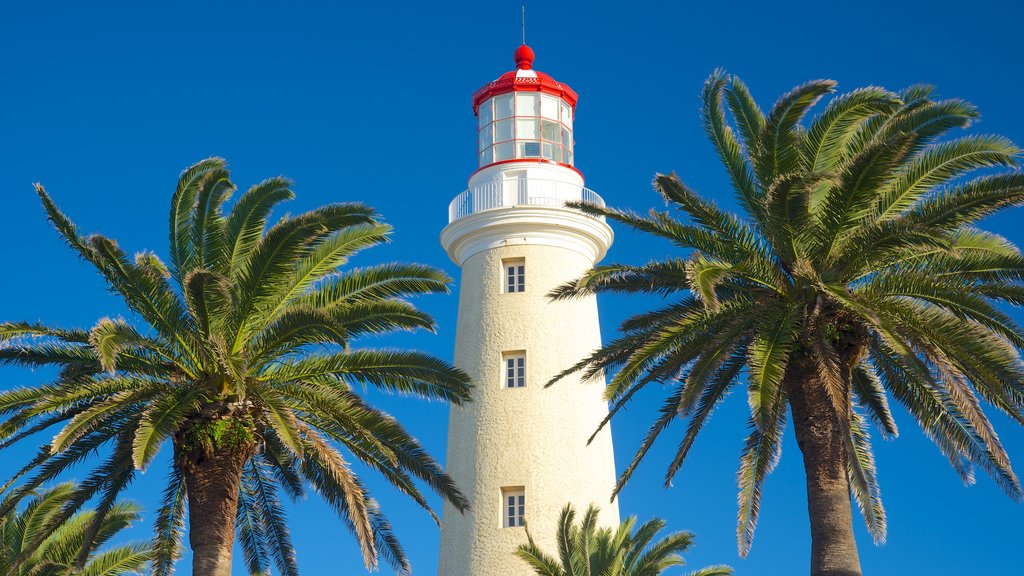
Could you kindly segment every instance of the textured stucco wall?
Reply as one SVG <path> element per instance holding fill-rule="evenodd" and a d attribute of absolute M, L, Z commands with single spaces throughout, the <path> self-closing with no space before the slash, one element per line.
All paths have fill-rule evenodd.
<path fill-rule="evenodd" d="M 608 502 L 615 478 L 611 430 L 607 426 L 588 447 L 585 442 L 608 411 L 601 381 L 581 383 L 578 378 L 568 378 L 547 389 L 543 386 L 551 377 L 601 346 L 596 298 L 549 303 L 545 295 L 556 286 L 579 276 L 594 263 L 577 251 L 553 246 L 518 244 L 489 249 L 469 257 L 463 265 L 454 363 L 471 374 L 477 385 L 475 401 L 463 408 L 453 407 L 449 420 L 448 470 L 471 501 L 474 509 L 463 516 L 446 504 L 443 513 L 439 567 L 439 576 L 526 576 L 532 574 L 525 563 L 511 555 L 516 546 L 527 541 L 524 528 L 502 528 L 501 488 L 524 485 L 526 494 L 526 517 L 535 540 L 545 549 L 555 554 L 555 529 L 560 509 L 570 501 L 581 511 L 592 502 L 602 507 L 601 524 L 612 525 L 619 521 L 617 505 Z M 502 351 L 526 350 L 527 386 L 520 389 L 503 389 Z M 524 258 L 526 263 L 526 292 L 503 293 L 502 259 Z"/>

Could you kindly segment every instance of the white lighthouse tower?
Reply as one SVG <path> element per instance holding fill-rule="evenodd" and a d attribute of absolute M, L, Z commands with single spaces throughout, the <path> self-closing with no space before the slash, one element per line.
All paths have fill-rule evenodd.
<path fill-rule="evenodd" d="M 546 295 L 554 288 L 578 277 L 602 258 L 612 243 L 612 231 L 604 221 L 565 207 L 567 201 L 603 202 L 597 194 L 584 187 L 583 175 L 574 167 L 573 124 L 577 93 L 549 76 L 533 69 L 534 52 L 524 44 L 515 51 L 516 68 L 476 91 L 472 102 L 478 121 L 479 168 L 469 179 L 468 188 L 449 204 L 449 224 L 440 235 L 443 247 L 462 271 L 454 362 L 476 380 L 475 402 L 451 409 L 447 458 L 448 471 L 471 501 L 472 510 L 464 514 L 444 505 L 438 576 L 524 576 L 533 573 L 512 551 L 526 540 L 524 520 L 538 544 L 554 553 L 557 518 L 564 504 L 573 503 L 580 512 L 592 503 L 602 506 L 601 524 L 614 526 L 619 520 L 617 505 L 608 502 L 615 482 L 612 440 L 607 426 L 588 446 L 587 440 L 607 413 L 601 382 L 582 383 L 574 376 L 545 389 L 548 380 L 601 346 L 596 298 L 551 302 Z"/>

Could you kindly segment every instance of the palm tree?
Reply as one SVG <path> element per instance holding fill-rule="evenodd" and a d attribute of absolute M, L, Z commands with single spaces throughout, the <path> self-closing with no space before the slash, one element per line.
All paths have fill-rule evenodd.
<path fill-rule="evenodd" d="M 167 483 L 156 519 L 155 575 L 171 574 L 177 554 L 187 505 L 194 575 L 228 576 L 236 531 L 251 573 L 264 573 L 272 561 L 282 575 L 298 574 L 279 494 L 301 499 L 308 484 L 330 505 L 359 543 L 366 567 L 375 568 L 381 555 L 401 574 L 409 571 L 408 562 L 387 521 L 339 448 L 368 466 L 434 516 L 416 478 L 462 511 L 468 503 L 442 468 L 396 420 L 365 402 L 359 387 L 461 403 L 471 399 L 469 377 L 446 362 L 418 352 L 352 347 L 357 337 L 401 330 L 433 329 L 433 319 L 401 297 L 447 291 L 448 276 L 427 266 L 397 263 L 339 270 L 355 253 L 386 241 L 391 229 L 363 204 L 331 204 L 266 226 L 272 209 L 294 196 L 284 178 L 271 178 L 248 189 L 227 213 L 222 209 L 234 189 L 223 160 L 213 157 L 183 171 L 170 206 L 170 266 L 147 251 L 130 258 L 114 241 L 99 235 L 82 236 L 41 187 L 36 188 L 50 220 L 69 245 L 96 269 L 147 328 L 137 328 L 123 319 L 102 318 L 92 330 L 62 329 L 24 322 L 0 324 L 0 361 L 25 366 L 53 366 L 60 370 L 54 383 L 0 393 L 0 412 L 8 415 L 0 430 L 0 447 L 56 425 L 60 431 L 0 491 L 12 494 L 1 513 L 42 484 L 103 448 L 109 454 L 73 494 L 58 521 L 96 495 L 100 502 L 88 536 L 93 538 L 116 497 L 167 443 L 174 448 Z"/>
<path fill-rule="evenodd" d="M 100 521 L 97 533 L 88 544 L 86 535 L 97 516 L 93 510 L 81 511 L 63 519 L 62 508 L 70 502 L 77 488 L 69 482 L 37 493 L 32 493 L 21 509 L 11 507 L 0 519 L 0 573 L 4 576 L 117 576 L 128 573 L 142 574 L 151 559 L 150 545 L 143 543 L 131 543 L 111 546 L 100 552 L 101 547 L 121 531 L 140 518 L 139 507 L 133 503 L 116 502 Z M 80 569 L 77 563 L 80 557 L 86 559 Z M 62 520 L 51 524 L 59 516 Z"/>
<path fill-rule="evenodd" d="M 1022 499 L 1021 485 L 980 401 L 1024 424 L 1024 376 L 1020 356 L 1024 333 L 997 305 L 1024 303 L 1024 257 L 1009 240 L 975 227 L 979 220 L 1002 209 L 1024 203 L 1024 172 L 998 169 L 1016 166 L 1020 149 L 1003 137 L 979 135 L 941 141 L 947 131 L 969 125 L 978 112 L 963 100 L 932 100 L 932 87 L 914 86 L 897 94 L 873 86 L 837 96 L 805 127 L 800 124 L 810 108 L 835 87 L 831 80 L 809 82 L 782 96 L 766 116 L 739 79 L 717 71 L 706 83 L 702 97 L 705 128 L 729 174 L 743 216 L 727 212 L 701 198 L 674 175 L 657 175 L 654 185 L 668 203 L 688 217 L 689 223 L 653 209 L 649 215 L 583 205 L 578 207 L 668 240 L 691 254 L 643 265 L 604 265 L 553 292 L 554 299 L 598 292 L 650 293 L 671 299 L 665 307 L 625 320 L 621 337 L 568 370 L 593 375 L 605 369 L 618 369 L 606 388 L 613 415 L 650 382 L 673 382 L 672 391 L 614 492 L 620 491 L 658 436 L 678 417 L 689 421 L 665 482 L 678 472 L 699 432 L 718 403 L 739 383 L 744 372 L 750 409 L 749 434 L 740 456 L 738 542 L 741 555 L 748 553 L 758 514 L 762 483 L 778 461 L 788 405 L 805 466 L 812 539 L 812 575 L 861 574 L 852 528 L 851 492 L 876 542 L 885 539 L 885 520 L 868 433 L 869 420 L 885 439 L 898 434 L 889 407 L 890 395 L 912 415 L 966 483 L 973 482 L 972 465 L 981 466 L 1012 499 Z M 726 120 L 726 105 L 736 127 Z"/>
<path fill-rule="evenodd" d="M 575 523 L 576 512 L 570 503 L 562 509 L 557 529 L 558 559 L 550 556 L 538 547 L 527 530 L 528 543 L 519 546 L 515 552 L 516 556 L 528 563 L 537 575 L 544 576 L 657 576 L 674 567 L 686 564 L 679 554 L 687 551 L 692 544 L 694 536 L 691 532 L 676 532 L 657 538 L 666 525 L 662 519 L 649 520 L 634 531 L 637 520 L 635 516 L 629 517 L 614 529 L 597 527 L 598 508 L 590 506 L 579 524 Z M 724 576 L 734 573 L 728 566 L 713 566 L 690 572 L 687 576 Z"/>

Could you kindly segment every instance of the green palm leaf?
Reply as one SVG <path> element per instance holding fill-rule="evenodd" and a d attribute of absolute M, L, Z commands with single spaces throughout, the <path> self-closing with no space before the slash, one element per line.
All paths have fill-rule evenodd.
<path fill-rule="evenodd" d="M 183 281 L 185 273 L 190 269 L 195 258 L 195 247 L 192 229 L 196 214 L 196 207 L 201 183 L 207 174 L 221 170 L 227 165 L 222 158 L 210 158 L 194 165 L 182 172 L 171 202 L 169 245 L 170 249 L 172 270 L 179 282 Z"/>

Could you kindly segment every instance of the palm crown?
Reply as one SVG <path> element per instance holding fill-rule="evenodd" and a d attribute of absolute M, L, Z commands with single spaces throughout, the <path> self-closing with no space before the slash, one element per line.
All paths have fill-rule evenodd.
<path fill-rule="evenodd" d="M 170 210 L 170 266 L 146 251 L 130 259 L 114 241 L 98 235 L 82 236 L 39 186 L 38 191 L 51 222 L 75 251 L 98 270 L 149 330 L 142 330 L 121 319 L 102 319 L 91 331 L 58 329 L 30 323 L 0 324 L 0 361 L 27 366 L 54 366 L 61 369 L 55 383 L 0 393 L 0 412 L 8 415 L 0 430 L 3 446 L 53 425 L 62 427 L 50 443 L 3 487 L 5 492 L 33 470 L 35 474 L 13 490 L 7 506 L 104 446 L 110 454 L 75 491 L 61 515 L 66 517 L 94 495 L 101 498 L 92 532 L 136 473 L 151 463 L 162 445 L 172 442 L 174 455 L 162 506 L 157 515 L 156 575 L 173 571 L 187 500 L 192 520 L 190 532 L 195 574 L 222 574 L 230 570 L 230 551 L 236 528 L 251 572 L 263 574 L 272 560 L 283 575 L 298 573 L 278 493 L 301 498 L 308 483 L 334 509 L 359 542 L 367 566 L 374 567 L 380 554 L 403 574 L 409 565 L 384 516 L 339 450 L 340 446 L 434 515 L 414 481 L 416 477 L 463 511 L 468 503 L 443 470 L 393 418 L 363 401 L 357 385 L 460 403 L 470 400 L 469 377 L 447 363 L 418 352 L 350 347 L 360 335 L 433 328 L 433 319 L 401 298 L 410 295 L 447 292 L 448 276 L 427 266 L 394 263 L 340 271 L 354 253 L 386 241 L 391 229 L 362 204 L 331 204 L 266 226 L 272 209 L 293 197 L 289 181 L 276 177 L 253 186 L 225 213 L 223 207 L 234 189 L 222 159 L 199 162 L 181 174 Z"/>
<path fill-rule="evenodd" d="M 538 547 L 528 531 L 528 543 L 519 546 L 515 553 L 533 569 L 536 574 L 545 576 L 658 576 L 672 567 L 685 565 L 685 561 L 679 554 L 687 551 L 695 538 L 691 532 L 677 532 L 659 537 L 659 533 L 666 527 L 662 519 L 653 519 L 636 528 L 637 517 L 629 517 L 613 529 L 598 526 L 599 510 L 591 505 L 577 524 L 575 511 L 571 505 L 566 505 L 561 512 L 557 529 L 558 550 L 556 559 Z M 690 572 L 688 576 L 726 576 L 733 573 L 730 567 L 724 566 L 713 566 Z"/>
<path fill-rule="evenodd" d="M 95 519 L 95 512 L 91 510 L 81 511 L 55 524 L 53 520 L 61 515 L 62 507 L 69 503 L 75 492 L 74 484 L 66 483 L 32 494 L 20 508 L 14 507 L 0 518 L 0 572 L 6 576 L 117 576 L 129 573 L 141 574 L 150 561 L 151 549 L 147 543 L 125 543 L 104 547 L 108 542 L 141 516 L 137 504 L 117 501 L 105 514 L 96 533 L 87 545 L 87 535 Z"/>
<path fill-rule="evenodd" d="M 1024 303 L 1024 257 L 1007 239 L 974 227 L 981 218 L 1024 201 L 1024 174 L 990 169 L 1015 166 L 1020 149 L 1002 137 L 981 135 L 943 141 L 939 138 L 951 129 L 965 127 L 978 115 L 974 107 L 961 100 L 932 100 L 930 86 L 915 86 L 896 94 L 873 86 L 837 96 L 806 127 L 800 122 L 817 101 L 834 90 L 832 81 L 812 81 L 785 95 L 765 115 L 739 79 L 717 71 L 706 83 L 703 95 L 704 126 L 729 174 L 743 216 L 731 214 L 702 199 L 673 175 L 657 175 L 655 186 L 669 204 L 683 213 L 689 222 L 653 210 L 647 215 L 581 204 L 580 208 L 666 239 L 692 254 L 646 265 L 603 265 L 551 294 L 557 299 L 595 292 L 655 293 L 672 299 L 668 306 L 625 320 L 621 337 L 568 370 L 594 375 L 605 369 L 618 369 L 606 388 L 614 414 L 648 383 L 677 381 L 633 460 L 622 474 L 615 492 L 621 489 L 657 438 L 678 416 L 689 421 L 665 483 L 678 472 L 699 432 L 717 404 L 746 375 L 751 430 L 740 455 L 738 537 L 741 554 L 748 552 L 757 518 L 762 483 L 778 461 L 788 403 L 807 471 L 815 550 L 841 529 L 842 518 L 819 532 L 814 516 L 840 515 L 851 491 L 876 541 L 885 539 L 885 519 L 869 439 L 868 420 L 888 439 L 898 433 L 888 405 L 892 397 L 912 415 L 966 483 L 973 482 L 972 465 L 981 466 L 1012 498 L 1021 499 L 1021 486 L 979 399 L 1023 423 L 1024 375 L 1019 354 L 1024 333 L 997 305 Z"/>

